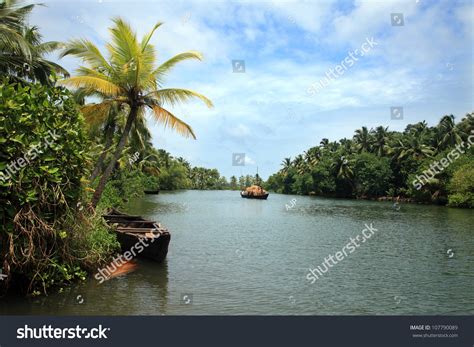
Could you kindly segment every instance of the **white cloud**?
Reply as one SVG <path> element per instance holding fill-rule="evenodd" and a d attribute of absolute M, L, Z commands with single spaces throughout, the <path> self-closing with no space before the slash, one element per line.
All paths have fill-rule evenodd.
<path fill-rule="evenodd" d="M 76 37 L 87 37 L 102 47 L 107 40 L 111 16 L 120 15 L 128 20 L 141 36 L 158 21 L 165 22 L 153 39 L 160 62 L 179 52 L 194 49 L 204 53 L 204 62 L 191 61 L 178 66 L 169 76 L 166 86 L 189 88 L 200 92 L 212 99 L 216 107 L 210 111 L 199 101 L 170 109 L 193 126 L 198 138 L 197 142 L 185 139 L 150 122 L 155 144 L 169 150 L 173 155 L 191 158 L 193 164 L 219 168 L 224 175 L 236 174 L 229 158 L 233 152 L 244 152 L 251 156 L 252 165 L 258 162 L 263 177 L 277 170 L 283 156 L 292 156 L 316 144 L 324 137 L 335 139 L 352 136 L 354 129 L 364 125 L 370 126 L 383 125 L 402 129 L 407 123 L 424 119 L 434 124 L 445 112 L 461 116 L 472 110 L 472 44 L 473 6 L 471 2 L 379 1 L 355 1 L 351 3 L 332 1 L 213 2 L 191 1 L 90 1 L 47 1 L 47 7 L 37 7 L 31 19 L 32 24 L 38 25 L 46 40 L 65 40 Z M 307 96 L 307 88 L 343 59 L 349 50 L 359 47 L 366 37 L 375 37 L 379 45 L 314 97 Z M 405 121 L 391 122 L 388 109 L 394 105 L 404 105 Z M 245 59 L 247 73 L 232 73 L 231 59 Z M 391 27 L 389 18 L 392 12 L 404 13 L 404 27 Z M 60 63 L 72 70 L 79 62 L 68 57 Z"/>

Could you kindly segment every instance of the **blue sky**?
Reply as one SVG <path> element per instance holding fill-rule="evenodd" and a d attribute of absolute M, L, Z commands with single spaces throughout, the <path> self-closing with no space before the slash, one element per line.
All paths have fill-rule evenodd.
<path fill-rule="evenodd" d="M 43 1 L 46 6 L 36 8 L 30 20 L 31 24 L 39 26 L 45 40 L 67 41 L 72 38 L 88 38 L 102 48 L 107 39 L 111 16 L 120 16 L 129 21 L 141 36 L 157 22 L 164 22 L 152 40 L 157 49 L 160 62 L 188 49 L 203 52 L 204 62 L 188 61 L 175 68 L 169 76 L 166 86 L 188 88 L 204 93 L 216 106 L 211 110 L 198 102 L 170 108 L 192 126 L 198 140 L 184 139 L 150 120 L 154 145 L 189 160 L 193 165 L 216 168 L 225 176 L 256 173 L 256 165 L 264 178 L 278 170 L 283 157 L 292 157 L 317 144 L 323 137 L 333 140 L 352 137 L 354 130 L 361 127 L 387 126 L 393 130 L 402 130 L 407 124 L 425 120 L 432 126 L 445 114 L 454 114 L 458 120 L 473 110 L 473 73 L 474 11 L 472 1 L 432 1 L 424 0 L 390 1 L 229 1 L 131 1 L 98 0 L 76 1 Z M 308 93 L 308 88 L 322 79 L 354 50 L 359 49 L 368 38 L 378 43 L 340 75 L 315 94 Z M 246 153 L 246 166 L 232 166 L 232 153 Z M 72 72 L 81 62 L 73 58 L 65 58 L 59 62 Z M 245 60 L 246 73 L 233 73 L 232 60 Z M 404 26 L 391 26 L 391 13 L 403 13 Z M 391 119 L 390 110 L 392 106 L 403 106 L 403 119 Z"/>

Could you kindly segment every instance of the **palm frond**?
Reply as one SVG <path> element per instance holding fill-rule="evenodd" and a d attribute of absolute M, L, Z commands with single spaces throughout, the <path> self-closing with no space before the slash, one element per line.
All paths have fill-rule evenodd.
<path fill-rule="evenodd" d="M 168 89 L 163 89 L 152 92 L 147 95 L 147 97 L 152 97 L 158 100 L 161 105 L 167 103 L 173 106 L 174 105 L 183 102 L 185 102 L 193 98 L 197 98 L 204 102 L 209 108 L 213 107 L 213 102 L 203 95 L 199 93 L 187 89 L 171 88 L 166 88 Z"/>
<path fill-rule="evenodd" d="M 144 52 L 147 46 L 155 31 L 163 24 L 162 22 L 158 22 L 152 29 L 149 33 L 144 36 L 142 40 L 141 45 L 142 52 Z"/>
<path fill-rule="evenodd" d="M 151 105 L 150 107 L 155 120 L 162 124 L 167 128 L 171 129 L 175 131 L 179 134 L 187 138 L 191 137 L 196 140 L 196 137 L 191 127 L 186 123 L 177 117 L 167 110 L 157 105 Z"/>
<path fill-rule="evenodd" d="M 104 123 L 110 112 L 112 106 L 112 102 L 102 102 L 97 104 L 88 104 L 81 107 L 81 111 L 85 118 L 87 123 L 92 126 L 95 126 L 99 124 Z"/>
<path fill-rule="evenodd" d="M 59 85 L 60 84 L 77 88 L 82 88 L 86 91 L 97 91 L 104 95 L 113 97 L 122 94 L 122 88 L 113 83 L 102 78 L 93 76 L 75 76 L 59 81 Z"/>
<path fill-rule="evenodd" d="M 153 73 L 153 74 L 158 80 L 162 80 L 164 76 L 165 75 L 177 64 L 182 61 L 190 59 L 194 59 L 201 60 L 203 59 L 202 54 L 196 51 L 186 51 L 188 52 L 181 53 L 177 55 L 176 55 L 160 65 Z"/>

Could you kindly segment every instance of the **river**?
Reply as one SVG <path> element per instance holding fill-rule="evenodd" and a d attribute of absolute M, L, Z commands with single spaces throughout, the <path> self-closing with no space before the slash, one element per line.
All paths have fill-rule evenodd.
<path fill-rule="evenodd" d="M 127 212 L 158 220 L 171 231 L 172 237 L 167 260 L 162 264 L 141 260 L 136 271 L 100 284 L 94 278 L 58 293 L 32 299 L 18 298 L 0 299 L 0 314 L 86 315 L 197 315 L 220 314 L 227 315 L 250 314 L 327 315 L 474 314 L 474 211 L 443 207 L 368 201 L 344 200 L 273 194 L 266 201 L 242 199 L 237 191 L 178 191 L 146 196 L 130 203 Z M 370 237 L 352 252 L 348 253 L 312 284 L 306 277 L 309 269 L 321 265 L 326 257 L 342 250 L 347 243 L 361 233 L 366 224 L 374 229 Z"/>

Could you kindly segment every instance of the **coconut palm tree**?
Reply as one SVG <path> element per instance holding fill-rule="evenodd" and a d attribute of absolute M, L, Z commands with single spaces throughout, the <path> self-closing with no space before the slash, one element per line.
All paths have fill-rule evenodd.
<path fill-rule="evenodd" d="M 326 138 L 323 138 L 320 142 L 320 147 L 324 149 L 325 148 L 328 146 L 329 142 L 330 141 Z"/>
<path fill-rule="evenodd" d="M 341 157 L 336 158 L 332 165 L 337 177 L 342 179 L 345 180 L 350 181 L 353 177 L 353 171 L 351 167 L 351 163 L 345 156 L 341 156 Z"/>
<path fill-rule="evenodd" d="M 301 155 L 297 155 L 293 161 L 293 165 L 297 170 L 298 174 L 304 174 L 305 170 L 306 170 L 305 163 L 303 156 L 303 155 L 299 154 Z"/>
<path fill-rule="evenodd" d="M 291 157 L 287 157 L 286 159 L 285 157 L 281 164 L 284 167 L 281 170 L 282 173 L 286 175 L 288 171 L 291 167 L 292 166 L 292 162 Z"/>
<path fill-rule="evenodd" d="M 466 115 L 457 125 L 460 131 L 463 135 L 464 140 L 467 140 L 467 137 L 471 135 L 474 130 L 474 113 L 469 113 L 471 114 L 466 114 Z"/>
<path fill-rule="evenodd" d="M 421 139 L 415 136 L 409 136 L 405 138 L 396 142 L 390 150 L 393 155 L 393 159 L 399 161 L 406 158 L 411 158 L 417 160 L 421 160 L 428 157 L 432 157 L 435 152 L 433 148 L 428 145 L 424 144 Z"/>
<path fill-rule="evenodd" d="M 453 146 L 457 144 L 462 142 L 461 132 L 459 128 L 455 125 L 455 119 L 453 115 L 445 115 L 440 121 L 437 127 L 438 135 L 438 141 L 437 147 L 440 149 L 445 149 L 450 146 Z"/>
<path fill-rule="evenodd" d="M 105 170 L 95 190 L 91 203 L 94 208 L 99 201 L 108 179 L 112 172 L 116 163 L 121 156 L 131 129 L 136 121 L 143 121 L 146 111 L 150 111 L 156 120 L 186 137 L 196 138 L 191 127 L 164 107 L 164 103 L 171 105 L 194 98 L 200 99 L 209 107 L 213 106 L 211 101 L 203 95 L 191 90 L 174 88 L 162 88 L 165 75 L 179 62 L 189 59 L 202 59 L 201 54 L 193 51 L 185 52 L 175 56 L 156 67 L 156 52 L 150 41 L 154 33 L 163 23 L 158 23 L 140 41 L 129 24 L 120 18 L 113 18 L 113 26 L 109 29 L 113 40 L 106 45 L 108 52 L 108 60 L 104 57 L 98 48 L 91 42 L 87 40 L 73 40 L 68 43 L 60 56 L 73 55 L 82 59 L 86 66 L 79 67 L 76 76 L 63 80 L 62 84 L 77 88 L 82 88 L 88 96 L 98 96 L 102 101 L 98 103 L 84 106 L 81 110 L 85 113 L 107 112 L 114 103 L 126 108 L 128 113 L 125 124 L 111 161 Z"/>
<path fill-rule="evenodd" d="M 314 167 L 320 160 L 321 156 L 321 152 L 319 147 L 313 147 L 308 150 L 309 151 L 304 151 L 304 157 L 306 164 L 310 167 Z"/>
<path fill-rule="evenodd" d="M 0 2 L 0 46 L 2 54 L 0 56 L 0 65 L 2 68 L 2 73 L 5 66 L 11 66 L 15 64 L 15 57 L 20 56 L 31 58 L 31 53 L 29 44 L 23 35 L 24 24 L 27 17 L 35 6 L 34 4 L 25 5 L 17 0 L 6 0 Z"/>
<path fill-rule="evenodd" d="M 384 128 L 383 126 L 378 126 L 373 133 L 373 135 L 374 139 L 372 148 L 375 153 L 380 157 L 384 156 L 386 152 L 387 148 L 387 140 L 388 136 L 387 131 L 388 131 L 388 127 Z"/>
<path fill-rule="evenodd" d="M 362 128 L 355 131 L 354 140 L 357 146 L 358 151 L 359 153 L 365 151 L 369 152 L 371 148 L 371 144 L 372 142 L 370 134 L 367 128 L 368 127 L 363 126 Z"/>
<path fill-rule="evenodd" d="M 55 82 L 50 77 L 58 74 L 67 77 L 68 73 L 64 68 L 59 65 L 44 58 L 47 55 L 57 50 L 61 47 L 61 43 L 55 41 L 43 42 L 37 26 L 26 26 L 26 19 L 35 5 L 24 5 L 18 1 L 14 0 L 7 0 L 0 3 L 0 74 L 8 75 L 11 79 L 25 83 L 29 81 L 50 85 Z"/>

